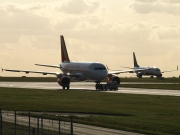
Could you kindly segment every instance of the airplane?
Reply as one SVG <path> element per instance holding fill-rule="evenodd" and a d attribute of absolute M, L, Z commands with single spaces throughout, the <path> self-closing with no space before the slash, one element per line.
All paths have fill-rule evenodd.
<path fill-rule="evenodd" d="M 117 74 L 131 72 L 133 70 L 128 70 L 118 71 L 108 72 L 108 71 L 105 65 L 99 62 L 76 62 L 70 61 L 66 47 L 65 41 L 63 36 L 61 34 L 60 38 L 61 48 L 61 61 L 62 63 L 58 65 L 39 64 L 34 64 L 37 66 L 41 66 L 55 68 L 59 68 L 62 72 L 63 73 L 55 72 L 36 71 L 26 70 L 21 70 L 7 69 L 3 69 L 2 67 L 2 71 L 17 72 L 23 72 L 27 74 L 30 73 L 39 73 L 45 75 L 47 75 L 48 74 L 57 76 L 57 81 L 60 86 L 62 86 L 63 89 L 69 89 L 70 87 L 70 83 L 72 78 L 74 78 L 78 81 L 92 80 L 93 81 L 97 84 L 98 84 L 102 81 L 108 78 L 108 81 L 116 81 L 119 86 L 120 82 L 120 77 L 117 76 Z M 134 69 L 133 71 L 134 71 L 141 71 L 145 69 Z"/>
<path fill-rule="evenodd" d="M 136 59 L 135 53 L 133 51 L 133 53 L 134 69 L 133 67 L 134 70 L 141 69 L 145 69 L 141 71 L 135 71 L 136 74 L 138 78 L 142 78 L 143 75 L 150 75 L 150 78 L 154 78 L 152 77 L 155 76 L 158 78 L 162 77 L 162 73 L 167 72 L 177 71 L 178 69 L 178 65 L 176 70 L 164 71 L 160 72 L 162 71 L 158 68 L 156 67 L 139 66 Z"/>

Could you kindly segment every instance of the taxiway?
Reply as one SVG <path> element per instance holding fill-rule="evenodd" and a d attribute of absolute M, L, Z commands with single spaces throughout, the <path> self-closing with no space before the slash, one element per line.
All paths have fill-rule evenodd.
<path fill-rule="evenodd" d="M 0 82 L 0 87 L 18 88 L 24 88 L 37 89 L 54 90 L 61 90 L 62 88 L 55 82 Z M 161 95 L 176 96 L 180 96 L 180 90 L 170 90 L 154 89 L 136 88 L 130 88 L 118 87 L 120 88 L 116 91 L 99 91 L 101 92 L 118 93 L 138 94 L 153 95 Z M 70 89 L 77 90 L 92 91 L 96 91 L 95 88 L 95 83 L 91 82 L 71 82 Z"/>

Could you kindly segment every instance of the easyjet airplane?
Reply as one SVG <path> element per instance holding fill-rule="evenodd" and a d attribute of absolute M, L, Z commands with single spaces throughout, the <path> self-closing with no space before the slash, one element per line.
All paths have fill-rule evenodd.
<path fill-rule="evenodd" d="M 69 89 L 70 87 L 71 78 L 74 78 L 79 81 L 91 80 L 96 82 L 94 83 L 99 83 L 103 80 L 107 78 L 108 78 L 109 81 L 116 81 L 119 85 L 120 83 L 120 79 L 116 74 L 124 73 L 128 72 L 132 72 L 132 70 L 128 70 L 118 71 L 108 72 L 104 64 L 97 62 L 74 62 L 70 61 L 66 47 L 65 41 L 63 36 L 60 36 L 61 41 L 61 55 L 62 63 L 59 65 L 54 65 L 40 64 L 36 64 L 34 65 L 41 66 L 56 68 L 58 68 L 64 73 L 54 72 L 35 71 L 27 70 L 22 70 L 6 69 L 2 69 L 2 71 L 19 72 L 25 72 L 26 74 L 31 73 L 40 73 L 44 75 L 50 74 L 53 75 L 57 76 L 57 81 L 60 86 L 64 89 L 66 88 Z M 133 71 L 142 71 L 142 69 L 136 69 Z"/>

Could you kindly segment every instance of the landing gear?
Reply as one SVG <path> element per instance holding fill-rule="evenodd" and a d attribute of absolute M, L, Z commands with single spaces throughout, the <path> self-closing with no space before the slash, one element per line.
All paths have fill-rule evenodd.
<path fill-rule="evenodd" d="M 150 76 L 150 78 L 154 78 L 154 76 Z"/>
<path fill-rule="evenodd" d="M 138 78 L 142 78 L 142 73 L 138 73 L 137 76 Z"/>
<path fill-rule="evenodd" d="M 68 90 L 70 87 L 70 85 L 66 86 L 62 86 L 63 90 L 67 88 Z"/>

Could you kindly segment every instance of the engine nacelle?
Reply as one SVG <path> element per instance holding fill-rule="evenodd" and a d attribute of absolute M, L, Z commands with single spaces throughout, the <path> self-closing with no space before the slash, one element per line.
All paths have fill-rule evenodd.
<path fill-rule="evenodd" d="M 112 75 L 108 77 L 109 81 L 116 81 L 118 85 L 119 85 L 121 81 L 119 77 L 114 75 Z"/>
<path fill-rule="evenodd" d="M 57 81 L 60 86 L 69 86 L 70 82 L 70 78 L 66 76 L 61 76 L 63 77 L 59 77 Z"/>
<path fill-rule="evenodd" d="M 160 74 L 156 76 L 160 78 L 161 76 L 162 78 L 162 74 Z"/>
<path fill-rule="evenodd" d="M 138 72 L 137 75 L 138 78 L 142 78 L 142 73 L 140 72 Z"/>

